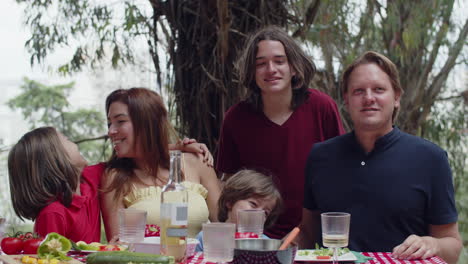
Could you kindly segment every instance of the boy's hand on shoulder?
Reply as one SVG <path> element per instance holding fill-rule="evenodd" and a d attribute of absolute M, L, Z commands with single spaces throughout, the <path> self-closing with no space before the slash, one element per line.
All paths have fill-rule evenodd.
<path fill-rule="evenodd" d="M 203 143 L 199 143 L 194 139 L 185 138 L 182 140 L 178 141 L 175 145 L 175 149 L 178 149 L 184 152 L 187 152 L 195 154 L 201 159 L 203 163 L 210 167 L 213 167 L 214 163 L 214 159 L 212 155 L 207 146 Z"/>

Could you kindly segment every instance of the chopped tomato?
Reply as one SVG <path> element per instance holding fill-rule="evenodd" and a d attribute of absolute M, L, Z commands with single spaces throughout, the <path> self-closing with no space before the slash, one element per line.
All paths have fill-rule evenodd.
<path fill-rule="evenodd" d="M 235 238 L 237 239 L 254 238 L 259 238 L 258 234 L 251 232 L 236 232 L 235 234 Z"/>
<path fill-rule="evenodd" d="M 103 246 L 99 246 L 99 251 L 120 251 L 120 247 L 116 245 L 101 245 Z"/>
<path fill-rule="evenodd" d="M 145 228 L 145 237 L 160 236 L 160 227 L 156 225 L 152 224 L 147 224 Z"/>
<path fill-rule="evenodd" d="M 332 257 L 330 256 L 318 256 L 315 258 L 320 259 L 329 259 Z"/>

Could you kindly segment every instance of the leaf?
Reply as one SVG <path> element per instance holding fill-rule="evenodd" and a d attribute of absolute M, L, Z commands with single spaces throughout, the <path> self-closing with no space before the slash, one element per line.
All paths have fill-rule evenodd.
<path fill-rule="evenodd" d="M 117 67 L 119 61 L 121 57 L 120 54 L 119 49 L 117 45 L 115 45 L 113 51 L 112 61 L 112 65 L 113 67 Z"/>

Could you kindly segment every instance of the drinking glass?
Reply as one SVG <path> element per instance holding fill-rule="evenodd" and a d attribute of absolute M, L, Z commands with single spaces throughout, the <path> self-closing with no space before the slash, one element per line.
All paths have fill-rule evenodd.
<path fill-rule="evenodd" d="M 233 223 L 221 223 L 217 222 L 215 223 L 206 223 L 202 225 L 203 235 L 203 244 L 204 259 L 208 262 L 224 263 L 229 262 L 233 260 L 235 241 L 235 235 L 236 225 Z"/>
<path fill-rule="evenodd" d="M 350 215 L 349 213 L 339 212 L 328 212 L 321 214 L 322 238 L 324 247 L 333 248 L 333 264 L 337 263 L 338 258 L 337 253 L 338 248 L 343 247 L 347 247 L 349 238 Z"/>
<path fill-rule="evenodd" d="M 132 243 L 142 242 L 144 239 L 145 230 L 147 215 L 147 211 L 143 210 L 133 209 L 119 209 L 119 241 L 126 243 L 129 247 L 129 250 L 132 250 Z"/>
<path fill-rule="evenodd" d="M 237 231 L 241 233 L 246 232 L 251 232 L 257 234 L 260 238 L 263 233 L 264 223 L 266 219 L 265 211 L 260 209 L 249 209 L 245 210 L 239 210 L 237 213 Z"/>

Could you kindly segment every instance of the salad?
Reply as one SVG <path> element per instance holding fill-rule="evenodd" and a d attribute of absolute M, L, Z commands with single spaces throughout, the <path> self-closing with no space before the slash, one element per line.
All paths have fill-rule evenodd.
<path fill-rule="evenodd" d="M 80 241 L 76 243 L 72 243 L 72 246 L 74 250 L 79 251 L 123 251 L 127 250 L 127 247 L 122 245 L 110 245 L 102 244 L 97 242 L 93 242 L 89 244 L 83 241 Z"/>
<path fill-rule="evenodd" d="M 318 259 L 328 259 L 332 257 L 333 255 L 333 249 L 331 248 L 327 248 L 319 247 L 317 243 L 315 246 L 315 250 L 301 250 L 297 252 L 297 255 L 302 257 L 303 256 L 314 256 Z M 337 250 L 337 255 L 340 256 L 348 253 L 351 251 L 347 248 L 340 248 L 338 249 Z"/>

